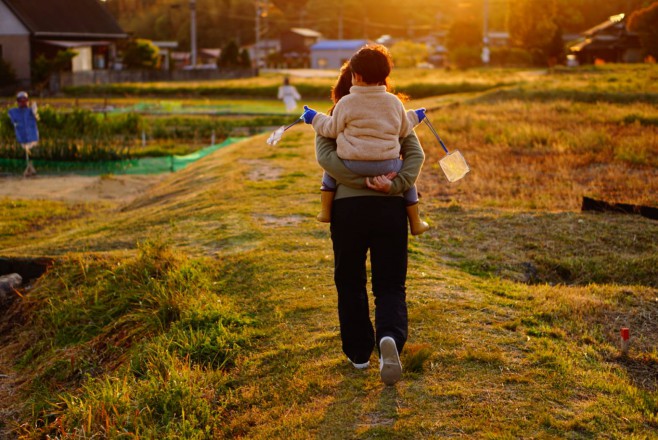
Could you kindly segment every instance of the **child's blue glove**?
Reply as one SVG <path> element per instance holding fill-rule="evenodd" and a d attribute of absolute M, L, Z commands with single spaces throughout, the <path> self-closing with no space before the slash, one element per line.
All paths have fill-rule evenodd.
<path fill-rule="evenodd" d="M 305 105 L 304 106 L 304 110 L 305 110 L 302 116 L 303 119 L 306 124 L 311 124 L 314 118 L 317 113 L 318 112 L 314 110 Z"/>
<path fill-rule="evenodd" d="M 422 122 L 423 118 L 424 120 L 426 116 L 426 113 L 425 115 L 426 110 L 425 108 L 421 108 L 416 110 L 415 111 L 419 121 L 419 123 Z"/>

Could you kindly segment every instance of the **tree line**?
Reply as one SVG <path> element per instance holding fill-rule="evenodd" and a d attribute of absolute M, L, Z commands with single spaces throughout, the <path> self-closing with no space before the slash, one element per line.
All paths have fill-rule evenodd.
<path fill-rule="evenodd" d="M 362 39 L 375 39 L 385 34 L 410 40 L 442 30 L 447 32 L 449 49 L 467 46 L 474 52 L 481 46 L 485 4 L 488 6 L 487 23 L 489 31 L 509 31 L 512 47 L 525 51 L 540 61 L 559 57 L 564 48 L 563 35 L 579 33 L 602 22 L 610 16 L 622 13 L 628 14 L 650 6 L 655 0 L 463 0 L 456 1 L 428 0 L 421 2 L 404 2 L 397 0 L 194 0 L 197 12 L 197 40 L 200 48 L 225 47 L 232 41 L 241 46 L 255 43 L 257 12 L 261 39 L 276 38 L 284 31 L 292 27 L 303 27 L 317 30 L 327 38 Z M 107 0 L 106 5 L 125 30 L 140 38 L 178 41 L 182 51 L 190 47 L 190 0 Z"/>

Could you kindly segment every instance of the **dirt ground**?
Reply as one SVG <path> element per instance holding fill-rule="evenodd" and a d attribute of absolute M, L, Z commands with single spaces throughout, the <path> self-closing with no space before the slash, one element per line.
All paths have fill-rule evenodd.
<path fill-rule="evenodd" d="M 0 176 L 0 198 L 23 199 L 38 199 L 57 200 L 71 202 L 114 202 L 121 203 L 129 201 L 144 191 L 150 186 L 162 180 L 166 175 L 128 175 L 94 176 L 64 175 L 60 176 L 37 175 L 27 178 L 16 176 Z"/>

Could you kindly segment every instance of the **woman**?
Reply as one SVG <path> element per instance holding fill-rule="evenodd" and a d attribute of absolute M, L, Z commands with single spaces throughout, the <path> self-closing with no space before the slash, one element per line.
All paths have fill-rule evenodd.
<path fill-rule="evenodd" d="M 356 368 L 363 369 L 369 365 L 369 360 L 376 343 L 380 356 L 380 375 L 384 384 L 391 385 L 400 380 L 402 372 L 399 356 L 407 339 L 408 329 L 406 298 L 407 249 L 408 242 L 406 209 L 402 193 L 415 184 L 424 160 L 424 153 L 416 136 L 414 132 L 402 140 L 401 152 L 404 159 L 403 167 L 392 180 L 383 175 L 370 179 L 357 175 L 346 168 L 336 153 L 336 141 L 316 135 L 316 155 L 319 165 L 338 181 L 331 214 L 331 236 L 334 254 L 334 279 L 338 295 L 338 310 L 343 351 Z M 347 94 L 351 85 L 351 72 L 346 64 L 331 94 L 334 103 Z M 370 250 L 373 295 L 375 299 L 375 324 L 374 329 L 369 314 L 367 287 L 366 259 Z"/>

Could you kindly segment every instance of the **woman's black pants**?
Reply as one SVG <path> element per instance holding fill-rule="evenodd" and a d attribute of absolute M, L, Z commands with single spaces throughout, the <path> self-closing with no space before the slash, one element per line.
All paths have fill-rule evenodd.
<path fill-rule="evenodd" d="M 408 321 L 406 299 L 407 247 L 408 243 L 407 218 L 404 199 L 400 197 L 362 196 L 335 200 L 332 209 L 331 232 L 335 262 L 334 279 L 338 294 L 338 311 L 343 351 L 352 362 L 361 363 L 367 362 L 376 344 L 385 336 L 392 336 L 400 353 L 406 341 L 408 332 Z M 373 294 L 375 303 L 375 329 L 370 321 L 367 287 L 366 258 L 369 249 L 370 255 Z"/>

